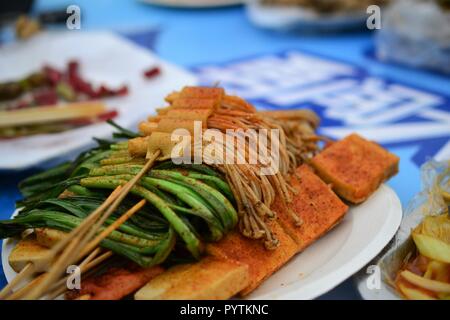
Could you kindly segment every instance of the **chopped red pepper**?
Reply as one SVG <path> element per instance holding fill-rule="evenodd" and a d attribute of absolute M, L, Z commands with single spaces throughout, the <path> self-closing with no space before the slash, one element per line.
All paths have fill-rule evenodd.
<path fill-rule="evenodd" d="M 48 89 L 40 90 L 38 91 L 33 93 L 33 102 L 37 105 L 41 106 L 42 105 L 52 105 L 57 104 L 58 100 L 58 97 L 56 91 L 52 88 L 46 88 Z"/>
<path fill-rule="evenodd" d="M 96 94 L 96 98 L 110 97 L 115 96 L 123 96 L 128 94 L 128 87 L 126 86 L 125 85 L 117 89 L 111 89 L 105 86 L 106 85 L 101 85 L 97 91 Z"/>
<path fill-rule="evenodd" d="M 158 76 L 161 72 L 160 68 L 156 66 L 157 67 L 153 67 L 145 71 L 144 74 L 145 78 L 149 79 Z"/>
<path fill-rule="evenodd" d="M 100 114 L 93 118 L 84 118 L 74 119 L 66 121 L 67 124 L 78 126 L 82 126 L 100 122 L 102 122 L 113 119 L 113 118 L 117 117 L 119 111 L 115 110 L 110 110 L 112 111 L 107 111 L 101 114 Z"/>
<path fill-rule="evenodd" d="M 58 70 L 57 69 L 50 66 L 44 66 L 43 69 L 43 71 L 51 85 L 55 85 L 62 79 L 63 73 Z"/>
<path fill-rule="evenodd" d="M 96 97 L 96 93 L 91 84 L 87 81 L 86 81 L 80 76 L 79 71 L 79 65 L 78 61 L 71 60 L 68 64 L 67 71 L 68 81 L 75 91 L 77 92 L 86 94 L 87 96 L 91 98 L 95 98 Z"/>

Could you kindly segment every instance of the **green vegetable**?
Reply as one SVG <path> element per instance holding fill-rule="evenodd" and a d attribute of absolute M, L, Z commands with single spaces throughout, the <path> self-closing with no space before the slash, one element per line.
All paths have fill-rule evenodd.
<path fill-rule="evenodd" d="M 183 261 L 187 259 L 183 252 L 187 251 L 197 260 L 201 255 L 206 241 L 218 241 L 237 224 L 237 213 L 233 205 L 234 199 L 230 187 L 220 173 L 205 165 L 175 165 L 169 161 L 155 165 L 132 189 L 129 194 L 110 217 L 106 220 L 102 229 L 113 223 L 141 198 L 147 199 L 147 204 L 99 244 L 104 247 L 143 266 L 149 266 L 162 263 L 171 255 L 171 261 Z M 116 137 L 127 138 L 136 137 L 135 133 L 122 129 L 114 124 L 120 131 L 113 140 L 96 139 L 98 146 L 80 154 L 75 161 L 64 163 L 51 169 L 23 180 L 19 186 L 24 198 L 16 204 L 21 209 L 15 219 L 0 221 L 0 238 L 15 237 L 28 228 L 47 227 L 69 232 L 92 212 L 102 204 L 112 189 L 124 184 L 142 169 L 145 160 L 130 158 L 127 151 L 127 141 L 118 141 Z M 61 199 L 60 194 L 64 191 L 66 196 Z"/>

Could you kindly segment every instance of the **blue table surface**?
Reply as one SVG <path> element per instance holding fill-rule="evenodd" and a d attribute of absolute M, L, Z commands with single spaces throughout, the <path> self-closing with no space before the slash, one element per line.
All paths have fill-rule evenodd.
<path fill-rule="evenodd" d="M 162 58 L 187 68 L 205 64 L 220 63 L 249 56 L 282 52 L 289 49 L 298 49 L 363 67 L 373 75 L 379 75 L 411 85 L 448 95 L 450 91 L 450 79 L 444 76 L 424 71 L 383 64 L 368 58 L 365 52 L 373 47 L 373 34 L 368 32 L 357 32 L 325 35 L 280 33 L 257 28 L 248 20 L 243 6 L 209 9 L 177 9 L 152 6 L 136 0 L 117 0 L 75 1 L 54 0 L 50 1 L 37 1 L 33 10 L 36 12 L 76 4 L 81 8 L 82 22 L 82 30 L 111 30 L 121 33 L 135 33 L 147 30 L 155 30 L 155 36 L 148 39 L 147 47 L 151 47 Z M 413 145 L 400 145 L 389 149 L 401 157 L 400 173 L 388 183 L 398 193 L 403 205 L 420 189 L 420 172 L 417 164 L 411 160 L 418 147 Z M 0 219 L 7 219 L 14 210 L 14 202 L 21 197 L 16 186 L 19 181 L 38 169 L 31 169 L 20 172 L 0 172 Z M 351 278 L 319 298 L 328 299 L 361 299 Z M 0 271 L 0 287 L 5 286 L 4 274 Z"/>

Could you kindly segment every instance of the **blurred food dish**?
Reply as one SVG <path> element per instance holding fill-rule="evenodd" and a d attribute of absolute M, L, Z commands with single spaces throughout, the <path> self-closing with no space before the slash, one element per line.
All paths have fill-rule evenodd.
<path fill-rule="evenodd" d="M 378 31 L 376 41 L 376 54 L 377 58 L 383 61 L 396 63 L 418 68 L 430 69 L 439 72 L 450 74 L 450 1 L 444 0 L 439 1 L 435 0 L 421 1 L 423 0 L 399 0 L 392 3 L 383 13 L 382 24 L 382 28 Z"/>
<path fill-rule="evenodd" d="M 260 27 L 284 31 L 303 31 L 307 32 L 324 31 L 339 31 L 365 27 L 367 16 L 366 10 L 368 6 L 374 4 L 384 6 L 388 0 L 370 1 L 355 1 L 351 0 L 333 1 L 322 0 L 318 1 L 302 0 L 251 0 L 247 2 L 247 12 L 251 21 Z"/>
<path fill-rule="evenodd" d="M 310 9 L 318 13 L 323 14 L 331 14 L 339 12 L 366 11 L 364 10 L 371 5 L 383 5 L 387 3 L 387 0 L 320 0 L 261 0 L 262 5 L 275 6 L 300 7 Z"/>
<path fill-rule="evenodd" d="M 242 4 L 246 0 L 139 0 L 141 1 L 150 4 L 158 5 L 162 6 L 188 8 L 200 8 L 217 7 L 230 6 Z"/>
<path fill-rule="evenodd" d="M 41 133 L 50 133 L 59 132 L 82 126 L 113 119 L 118 115 L 116 110 L 108 110 L 104 107 L 94 112 L 88 112 L 95 109 L 88 101 L 128 95 L 128 88 L 125 84 L 117 88 L 111 88 L 104 84 L 97 87 L 82 76 L 78 60 L 73 60 L 68 62 L 65 70 L 59 70 L 53 66 L 47 65 L 20 79 L 0 83 L 0 138 L 13 138 Z M 84 107 L 81 106 L 84 101 Z"/>
<path fill-rule="evenodd" d="M 29 78 L 45 80 L 45 87 L 39 87 L 39 93 L 43 88 L 47 93 L 38 97 L 41 104 L 46 105 L 67 103 L 86 102 L 93 99 L 97 100 L 111 89 L 124 93 L 128 90 L 128 95 L 107 95 L 101 99 L 108 113 L 115 110 L 117 114 L 114 119 L 127 127 L 137 123 L 149 110 L 148 101 L 163 101 L 166 92 L 186 83 L 194 84 L 196 80 L 192 74 L 162 60 L 146 49 L 140 47 L 121 37 L 108 32 L 72 32 L 42 32 L 28 40 L 5 45 L 0 48 L 0 81 L 4 85 L 14 79 L 19 80 L 11 83 L 17 89 L 4 91 L 4 98 L 22 96 L 23 87 L 16 82 L 29 83 Z M 92 143 L 91 137 L 95 136 L 100 138 L 109 137 L 113 128 L 103 121 L 88 125 L 83 121 L 81 126 L 76 126 L 62 132 L 60 128 L 28 127 L 29 131 L 32 135 L 0 140 L 0 149 L 2 153 L 0 160 L 0 169 L 22 169 L 40 164 L 47 160 L 65 156 L 69 153 Z M 65 85 L 56 94 L 57 86 L 48 85 L 46 77 L 38 77 L 37 74 L 41 75 L 43 66 L 49 66 L 53 68 L 49 74 L 59 76 L 63 74 L 72 60 L 72 84 L 81 89 L 74 97 Z M 144 75 L 145 71 L 156 68 L 160 71 L 151 73 L 156 76 L 149 77 Z M 16 104 L 12 100 L 6 104 L 3 100 L 0 104 L 12 107 Z M 27 132 L 14 131 L 5 133 L 16 136 Z M 36 88 L 26 94 L 33 96 Z M 20 109 L 16 111 L 31 110 L 34 108 Z M 34 106 L 36 99 L 31 99 Z M 49 133 L 56 130 L 60 132 Z"/>
<path fill-rule="evenodd" d="M 15 281 L 0 292 L 0 298 L 51 299 L 63 294 L 66 299 L 120 299 L 132 295 L 138 300 L 171 299 L 228 299 L 235 296 L 264 299 L 314 298 L 332 288 L 360 268 L 384 247 L 394 234 L 400 222 L 401 211 L 396 194 L 382 183 L 398 172 L 399 158 L 376 143 L 353 133 L 340 141 L 331 141 L 315 134 L 320 120 L 312 110 L 260 111 L 242 98 L 228 94 L 222 87 L 186 87 L 172 92 L 165 98 L 166 104 L 141 122 L 138 133 L 115 126 L 118 131 L 109 139 L 97 140 L 98 146 L 80 154 L 74 162 L 68 162 L 23 180 L 19 186 L 24 198 L 17 202 L 18 212 L 12 219 L 0 221 L 0 238 L 5 239 L 3 265 L 19 273 Z M 81 280 L 81 290 L 68 290 L 62 270 L 77 262 L 90 273 Z M 37 280 L 18 290 L 14 284 L 32 273 Z M 262 139 L 251 134 L 260 130 L 259 136 L 275 128 L 284 139 L 278 140 L 278 134 Z M 252 141 L 241 143 L 230 142 L 242 132 Z M 320 240 L 323 244 L 311 248 L 305 260 L 303 251 Z M 100 264 L 88 267 L 92 262 L 106 255 Z M 231 153 L 241 157 L 245 161 L 229 159 Z M 252 154 L 257 148 L 259 155 L 254 163 Z M 261 168 L 279 168 L 266 173 Z M 270 145 L 270 154 L 261 150 Z"/>
<path fill-rule="evenodd" d="M 450 161 L 438 162 L 431 160 L 422 166 L 422 181 L 425 188 L 410 201 L 405 211 L 406 215 L 394 240 L 377 259 L 370 263 L 379 267 L 381 279 L 380 286 L 369 288 L 368 284 L 372 275 L 368 275 L 364 268 L 357 276 L 357 287 L 364 299 L 398 299 L 431 300 L 439 299 L 448 300 L 450 296 L 450 218 L 449 214 L 450 194 Z"/>

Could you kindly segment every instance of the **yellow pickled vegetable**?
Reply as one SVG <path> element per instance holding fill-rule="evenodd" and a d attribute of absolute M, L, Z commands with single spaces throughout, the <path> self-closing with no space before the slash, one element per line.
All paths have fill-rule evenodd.
<path fill-rule="evenodd" d="M 403 284 L 398 284 L 398 287 L 401 292 L 407 299 L 414 300 L 436 300 L 435 298 L 418 289 L 411 288 Z"/>
<path fill-rule="evenodd" d="M 423 255 L 431 259 L 446 263 L 450 263 L 450 219 L 447 213 L 437 216 L 429 216 L 425 217 L 421 224 L 413 230 L 412 237 L 416 245 L 419 252 Z"/>
<path fill-rule="evenodd" d="M 420 287 L 431 291 L 436 292 L 447 294 L 450 294 L 450 284 L 448 283 L 443 282 L 424 278 L 411 272 L 407 270 L 405 270 L 400 273 L 400 277 L 401 276 L 409 282 L 415 285 Z"/>

